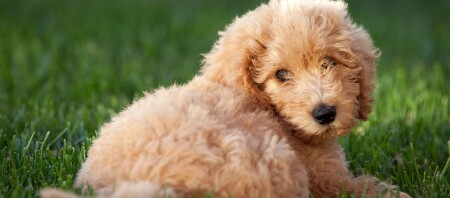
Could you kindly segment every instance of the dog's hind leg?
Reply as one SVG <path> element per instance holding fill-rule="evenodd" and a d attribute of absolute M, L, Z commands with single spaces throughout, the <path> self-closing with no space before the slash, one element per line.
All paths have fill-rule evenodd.
<path fill-rule="evenodd" d="M 166 187 L 154 184 L 150 182 L 146 181 L 140 181 L 138 182 L 123 182 L 118 184 L 114 186 L 110 186 L 102 188 L 95 190 L 93 197 L 104 198 L 102 197 L 121 198 L 126 197 L 141 198 L 145 198 L 149 197 L 156 198 L 171 198 L 182 197 L 182 194 L 176 193 L 173 189 Z M 40 192 L 40 196 L 44 198 L 72 198 L 87 197 L 83 195 L 81 196 L 71 192 L 67 192 L 56 189 L 45 189 Z"/>

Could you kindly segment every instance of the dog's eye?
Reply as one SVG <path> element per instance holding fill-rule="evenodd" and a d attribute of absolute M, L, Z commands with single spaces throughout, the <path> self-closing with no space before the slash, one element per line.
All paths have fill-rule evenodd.
<path fill-rule="evenodd" d="M 334 61 L 334 59 L 330 57 L 326 57 L 323 62 L 321 66 L 322 66 L 323 69 L 325 69 L 336 66 L 337 63 L 335 59 Z"/>
<path fill-rule="evenodd" d="M 288 71 L 284 69 L 279 69 L 281 70 L 277 70 L 276 75 L 275 73 L 276 78 L 280 80 L 281 82 L 285 82 L 289 80 L 288 78 L 289 74 L 289 72 Z"/>

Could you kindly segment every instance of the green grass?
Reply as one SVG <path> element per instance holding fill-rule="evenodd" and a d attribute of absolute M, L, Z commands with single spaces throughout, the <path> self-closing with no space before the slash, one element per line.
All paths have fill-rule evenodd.
<path fill-rule="evenodd" d="M 208 51 L 217 37 L 217 33 L 236 16 L 259 5 L 259 1 L 220 0 L 177 1 L 135 0 L 131 1 L 81 0 L 0 0 L 0 197 L 34 197 L 40 188 L 52 186 L 71 190 L 76 173 L 86 156 L 86 152 L 101 125 L 135 99 L 142 96 L 142 92 L 162 86 L 189 81 L 199 68 L 200 54 Z M 414 197 L 448 197 L 450 193 L 450 119 L 449 115 L 450 69 L 450 24 L 449 1 L 439 0 L 427 2 L 418 0 L 412 1 L 401 0 L 395 1 L 382 0 L 369 2 L 353 0 L 348 2 L 350 11 L 355 21 L 365 26 L 383 53 L 378 69 L 378 87 L 376 91 L 376 103 L 369 121 L 360 124 L 351 135 L 340 139 L 347 154 L 350 168 L 357 174 L 368 173 L 393 183 Z"/>

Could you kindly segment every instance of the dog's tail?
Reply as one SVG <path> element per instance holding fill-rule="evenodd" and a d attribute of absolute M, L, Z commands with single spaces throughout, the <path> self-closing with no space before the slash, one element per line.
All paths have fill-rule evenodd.
<path fill-rule="evenodd" d="M 96 190 L 94 195 L 90 196 L 78 195 L 72 192 L 68 192 L 57 189 L 51 188 L 41 190 L 39 194 L 43 198 L 71 198 L 92 197 L 96 197 L 100 198 L 104 197 L 119 198 L 125 197 L 144 198 L 148 197 L 161 198 L 172 198 L 181 197 L 181 195 L 176 193 L 173 189 L 153 184 L 153 183 L 145 181 L 139 182 L 123 182 L 113 187 L 107 187 Z"/>

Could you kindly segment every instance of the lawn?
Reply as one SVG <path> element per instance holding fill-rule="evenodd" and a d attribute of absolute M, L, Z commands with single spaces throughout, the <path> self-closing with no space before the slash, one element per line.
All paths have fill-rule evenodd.
<path fill-rule="evenodd" d="M 135 99 L 160 86 L 186 82 L 193 77 L 200 67 L 201 54 L 207 52 L 217 38 L 217 33 L 236 16 L 256 7 L 261 1 L 217 0 L 178 1 L 174 0 L 27 0 L 0 0 L 0 197 L 35 197 L 40 188 L 51 186 L 71 190 L 78 169 L 85 158 L 87 150 L 97 135 L 99 127 Z M 367 1 L 349 0 L 349 8 L 355 22 L 365 26 L 383 53 L 378 66 L 378 81 L 375 96 L 376 102 L 369 121 L 359 124 L 350 135 L 339 140 L 346 151 L 350 168 L 357 174 L 367 173 L 398 185 L 400 189 L 415 197 L 450 197 L 450 108 L 449 104 L 450 82 L 450 1 L 390 0 Z"/>

